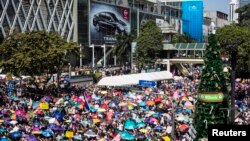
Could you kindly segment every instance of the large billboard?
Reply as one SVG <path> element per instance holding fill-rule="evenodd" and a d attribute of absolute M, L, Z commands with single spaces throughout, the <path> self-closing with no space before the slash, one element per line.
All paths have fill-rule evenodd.
<path fill-rule="evenodd" d="M 126 33 L 130 32 L 130 15 L 129 8 L 114 6 L 116 5 L 110 5 L 102 3 L 95 2 L 91 2 L 90 11 L 90 44 L 101 45 L 105 44 L 106 45 L 113 45 L 116 41 L 116 35 L 120 33 L 126 32 Z"/>
<path fill-rule="evenodd" d="M 152 14 L 141 12 L 139 14 L 139 26 L 146 20 L 154 20 L 159 27 L 164 21 L 164 17 L 165 16 L 161 15 Z"/>

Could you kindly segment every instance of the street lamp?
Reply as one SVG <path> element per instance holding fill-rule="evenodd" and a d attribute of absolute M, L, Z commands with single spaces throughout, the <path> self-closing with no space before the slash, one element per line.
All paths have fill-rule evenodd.
<path fill-rule="evenodd" d="M 80 69 L 82 66 L 82 45 L 81 42 L 79 48 L 80 46 Z"/>
<path fill-rule="evenodd" d="M 92 68 L 96 67 L 95 66 L 95 62 L 94 58 L 95 60 L 94 51 L 94 44 L 92 44 L 91 43 L 90 48 L 92 48 Z"/>
<path fill-rule="evenodd" d="M 106 65 L 106 45 L 105 44 L 101 46 L 103 48 L 104 54 L 104 64 L 103 66 L 105 69 Z"/>

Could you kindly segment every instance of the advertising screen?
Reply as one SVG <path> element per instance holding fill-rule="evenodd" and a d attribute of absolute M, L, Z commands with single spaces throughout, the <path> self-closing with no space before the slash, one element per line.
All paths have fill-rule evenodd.
<path fill-rule="evenodd" d="M 102 44 L 109 45 L 113 45 L 116 41 L 116 35 L 120 33 L 126 32 L 126 33 L 130 32 L 130 16 L 129 8 L 115 6 L 113 5 L 109 5 L 101 3 L 96 2 L 92 2 L 90 8 L 90 38 L 91 44 L 100 45 L 104 45 Z"/>

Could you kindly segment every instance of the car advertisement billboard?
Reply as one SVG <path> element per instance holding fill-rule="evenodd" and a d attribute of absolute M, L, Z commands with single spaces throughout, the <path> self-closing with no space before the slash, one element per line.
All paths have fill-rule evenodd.
<path fill-rule="evenodd" d="M 116 41 L 116 35 L 120 33 L 126 32 L 126 33 L 130 32 L 130 15 L 129 8 L 114 6 L 116 5 L 111 5 L 95 2 L 91 2 L 90 11 L 90 42 L 91 44 L 100 45 L 104 45 L 102 44 L 109 45 L 113 45 Z"/>

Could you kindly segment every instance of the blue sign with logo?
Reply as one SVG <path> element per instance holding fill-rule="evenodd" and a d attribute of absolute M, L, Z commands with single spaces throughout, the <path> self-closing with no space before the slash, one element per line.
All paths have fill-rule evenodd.
<path fill-rule="evenodd" d="M 139 86 L 146 87 L 154 87 L 156 85 L 155 81 L 139 80 Z"/>

